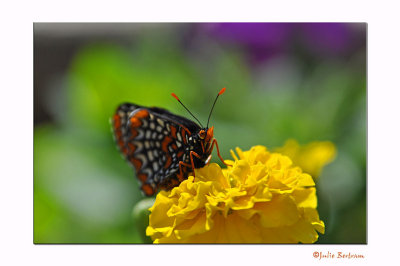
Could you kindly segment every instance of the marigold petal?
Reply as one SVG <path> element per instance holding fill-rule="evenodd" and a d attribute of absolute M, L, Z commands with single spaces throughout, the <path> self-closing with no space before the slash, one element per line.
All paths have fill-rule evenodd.
<path fill-rule="evenodd" d="M 265 243 L 287 244 L 293 243 L 297 243 L 300 242 L 289 234 L 288 233 L 286 227 L 268 228 L 260 227 L 260 234 L 262 238 L 262 242 Z"/>
<path fill-rule="evenodd" d="M 177 239 L 184 239 L 189 237 L 195 234 L 200 234 L 206 231 L 206 217 L 205 213 L 198 213 L 198 214 L 195 218 L 188 220 L 186 218 L 186 220 L 175 227 L 174 233 Z"/>
<path fill-rule="evenodd" d="M 149 222 L 150 226 L 155 225 L 157 225 L 157 227 L 165 227 L 170 226 L 173 222 L 174 220 L 175 219 L 169 216 L 166 217 L 164 213 L 161 213 L 154 210 L 158 209 L 162 209 L 167 210 L 171 208 L 174 203 L 174 201 L 170 200 L 167 195 L 167 192 L 162 191 L 157 195 L 157 199 L 154 204 L 149 210 L 150 210 L 152 214 L 150 217 Z"/>
<path fill-rule="evenodd" d="M 300 174 L 298 177 L 298 181 L 297 186 L 302 187 L 308 187 L 315 186 L 315 183 L 312 178 L 309 174 Z"/>
<path fill-rule="evenodd" d="M 242 217 L 237 214 L 236 213 L 234 217 L 233 218 L 236 226 L 236 230 L 238 230 L 242 238 L 242 242 L 240 243 L 262 243 L 262 238 L 260 234 L 260 231 L 257 224 L 254 221 L 250 220 L 251 221 L 242 218 Z"/>
<path fill-rule="evenodd" d="M 242 183 L 241 184 L 245 183 L 246 180 L 248 175 L 251 173 L 251 169 L 249 164 L 248 163 L 248 162 L 241 160 L 242 161 L 237 161 L 233 168 L 231 170 L 228 174 L 228 175 L 230 182 L 230 186 L 233 187 L 237 186 L 240 184 L 238 182 Z M 234 181 L 236 182 L 231 182 Z"/>
<path fill-rule="evenodd" d="M 205 204 L 206 214 L 206 230 L 211 230 L 211 229 L 214 225 L 213 215 L 215 214 L 216 210 L 217 209 L 209 204 Z"/>
<path fill-rule="evenodd" d="M 314 228 L 314 226 L 308 222 L 303 219 L 300 219 L 297 223 L 293 225 L 286 228 L 286 234 L 290 235 L 294 238 L 298 240 L 298 242 L 305 243 L 313 243 L 318 240 L 318 234 Z"/>
<path fill-rule="evenodd" d="M 284 195 L 277 195 L 269 202 L 264 202 L 255 204 L 254 209 L 259 210 L 258 214 L 260 215 L 260 222 L 263 227 L 275 227 L 286 226 L 294 224 L 295 222 L 299 220 L 300 216 L 298 212 L 297 207 L 294 201 L 291 197 Z"/>
<path fill-rule="evenodd" d="M 248 177 L 247 176 L 246 185 L 249 186 L 253 186 L 257 185 L 258 182 L 268 182 L 268 176 L 267 167 L 263 164 L 259 162 L 255 165 L 251 166 L 251 171 Z"/>
<path fill-rule="evenodd" d="M 319 219 L 319 216 L 317 210 L 314 208 L 305 208 L 304 211 L 304 218 L 312 224 L 317 231 L 321 233 L 325 233 L 325 226 L 324 222 Z"/>
<path fill-rule="evenodd" d="M 325 225 L 323 221 L 318 221 L 320 222 L 312 222 L 312 224 L 317 231 L 322 234 L 326 233 L 325 232 Z"/>
<path fill-rule="evenodd" d="M 316 190 L 313 186 L 312 188 L 302 189 L 297 189 L 293 191 L 292 196 L 296 202 L 296 203 L 298 207 L 307 208 L 315 208 L 317 207 L 317 203 Z"/>
<path fill-rule="evenodd" d="M 228 234 L 230 233 L 226 231 L 225 222 L 225 218 L 217 213 L 216 213 L 213 219 L 214 221 L 214 227 L 209 232 L 209 234 L 212 234 L 215 238 L 213 239 L 215 243 L 229 243 Z"/>

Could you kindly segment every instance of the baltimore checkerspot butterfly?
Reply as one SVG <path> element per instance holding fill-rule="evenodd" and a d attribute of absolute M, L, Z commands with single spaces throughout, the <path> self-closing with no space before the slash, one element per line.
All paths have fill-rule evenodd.
<path fill-rule="evenodd" d="M 208 128 L 211 115 L 218 97 L 225 92 L 225 87 L 219 91 L 212 106 L 208 119 L 206 127 L 203 127 L 200 121 L 191 113 L 173 92 L 172 95 L 195 119 L 199 124 L 184 117 L 173 114 L 167 110 L 156 107 L 149 108 L 130 103 L 121 104 L 112 118 L 112 126 L 115 140 L 121 152 L 126 159 L 135 169 L 137 177 L 141 183 L 141 188 L 145 195 L 150 196 L 157 192 L 158 189 L 169 190 L 178 185 L 187 178 L 190 172 L 194 173 L 194 169 L 203 167 L 210 162 L 212 150 L 216 145 L 219 158 L 225 163 L 220 154 L 218 144 L 216 140 L 213 136 L 213 131 L 214 127 Z"/>

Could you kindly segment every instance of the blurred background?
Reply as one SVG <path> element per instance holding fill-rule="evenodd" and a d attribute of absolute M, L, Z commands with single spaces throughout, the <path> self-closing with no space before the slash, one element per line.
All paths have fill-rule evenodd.
<path fill-rule="evenodd" d="M 190 23 L 110 24 L 34 23 L 34 243 L 144 243 L 143 231 L 147 223 L 131 213 L 135 204 L 143 199 L 132 169 L 121 157 L 113 140 L 109 120 L 118 104 L 126 101 L 148 106 L 158 106 L 187 117 L 187 113 L 169 94 L 175 92 L 200 121 L 206 121 L 214 98 L 222 87 L 228 88 L 217 104 L 210 122 L 224 158 L 231 158 L 229 150 L 237 147 L 247 149 L 254 145 L 264 145 L 271 149 L 283 146 L 286 140 L 293 139 L 304 145 L 312 141 L 331 141 L 337 146 L 336 160 L 324 168 L 317 182 L 318 208 L 321 219 L 326 223 L 326 232 L 316 243 L 366 243 L 366 41 L 367 23 Z M 213 155 L 214 162 L 219 163 L 218 157 Z"/>

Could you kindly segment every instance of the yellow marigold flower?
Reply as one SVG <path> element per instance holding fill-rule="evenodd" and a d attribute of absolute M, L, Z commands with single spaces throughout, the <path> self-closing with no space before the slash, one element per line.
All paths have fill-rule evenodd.
<path fill-rule="evenodd" d="M 275 149 L 275 151 L 283 154 L 291 158 L 294 164 L 300 167 L 303 171 L 312 175 L 314 179 L 319 176 L 323 167 L 333 161 L 336 155 L 336 149 L 334 144 L 328 141 L 324 141 L 322 142 L 318 141 L 312 142 L 306 145 L 302 146 L 295 140 L 292 139 L 287 141 L 283 147 Z"/>
<path fill-rule="evenodd" d="M 226 161 L 232 166 L 222 170 L 217 164 L 211 164 L 201 169 L 196 170 L 196 177 L 194 181 L 192 176 L 170 191 L 162 191 L 157 195 L 154 205 L 150 209 L 149 225 L 145 233 L 152 238 L 155 243 L 300 243 L 314 243 L 318 238 L 318 232 L 323 233 L 325 228 L 324 223 L 320 219 L 316 209 L 317 203 L 315 184 L 310 175 L 302 172 L 301 168 L 293 166 L 290 158 L 278 153 L 272 153 L 262 146 L 256 146 L 247 151 L 243 151 L 237 148 L 238 157 L 231 151 L 234 161 Z"/>

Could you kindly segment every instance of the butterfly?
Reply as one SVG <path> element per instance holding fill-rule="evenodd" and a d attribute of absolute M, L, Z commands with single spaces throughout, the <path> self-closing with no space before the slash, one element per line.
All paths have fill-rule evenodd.
<path fill-rule="evenodd" d="M 218 155 L 222 162 L 226 165 L 220 154 L 218 144 L 216 140 L 213 136 L 214 127 L 208 128 L 211 115 L 218 97 L 225 92 L 225 87 L 218 92 L 209 115 L 206 128 L 201 123 L 180 100 L 174 93 L 171 94 L 195 119 L 198 123 L 181 116 L 173 114 L 167 110 L 156 107 L 146 107 L 131 103 L 124 103 L 119 105 L 111 120 L 112 128 L 116 143 L 120 151 L 125 158 L 134 169 L 137 177 L 141 184 L 141 189 L 146 196 L 152 196 L 160 189 L 165 190 L 169 190 L 178 185 L 187 178 L 190 172 L 194 173 L 194 169 L 203 167 L 210 162 L 212 150 L 216 145 Z"/>

